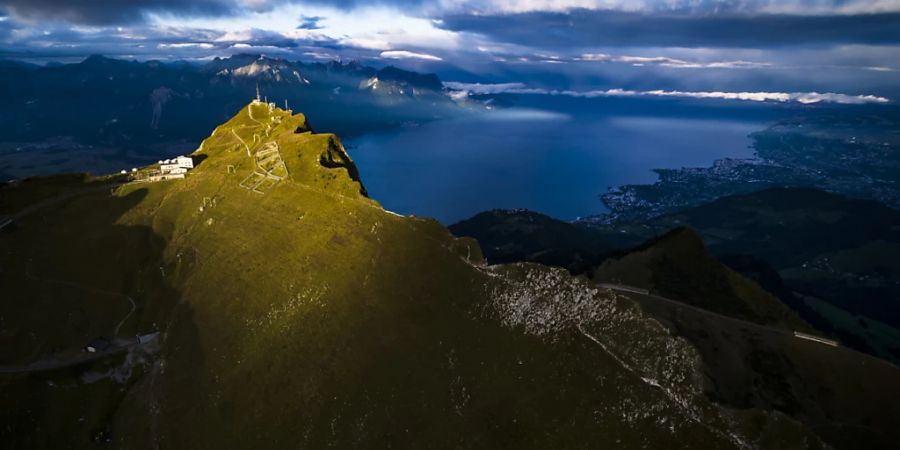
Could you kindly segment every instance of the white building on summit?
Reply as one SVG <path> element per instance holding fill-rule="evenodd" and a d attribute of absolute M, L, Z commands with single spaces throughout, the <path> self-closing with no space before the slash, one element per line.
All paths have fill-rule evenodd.
<path fill-rule="evenodd" d="M 183 179 L 188 171 L 194 167 L 193 159 L 188 156 L 179 156 L 175 158 L 158 161 L 159 167 L 159 172 L 151 175 L 146 179 L 149 181 L 157 181 L 173 179 Z"/>
<path fill-rule="evenodd" d="M 179 156 L 175 158 L 159 161 L 160 167 L 160 173 L 163 175 L 170 175 L 183 174 L 194 167 L 192 158 L 187 156 Z"/>

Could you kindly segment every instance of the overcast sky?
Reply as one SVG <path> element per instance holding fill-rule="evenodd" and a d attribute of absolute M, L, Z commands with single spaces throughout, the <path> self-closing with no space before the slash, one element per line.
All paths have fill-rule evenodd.
<path fill-rule="evenodd" d="M 0 0 L 0 57 L 43 62 L 52 60 L 75 61 L 95 53 L 130 59 L 205 59 L 237 53 L 258 53 L 295 60 L 361 59 L 372 64 L 393 64 L 412 69 L 438 72 L 445 80 L 472 83 L 523 83 L 530 87 L 549 89 L 662 89 L 784 91 L 791 92 L 833 91 L 854 94 L 897 95 L 900 66 L 900 0 L 683 0 L 385 0 L 377 1 L 333 0 Z"/>

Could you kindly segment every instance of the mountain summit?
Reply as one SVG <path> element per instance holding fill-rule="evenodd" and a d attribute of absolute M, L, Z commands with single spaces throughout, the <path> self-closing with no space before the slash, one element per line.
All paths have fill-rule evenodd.
<path fill-rule="evenodd" d="M 123 448 L 387 448 L 580 448 L 605 445 L 621 448 L 822 448 L 820 439 L 793 418 L 756 408 L 736 410 L 713 403 L 703 393 L 704 375 L 697 350 L 644 313 L 628 294 L 601 289 L 564 271 L 534 264 L 486 266 L 475 240 L 454 237 L 435 221 L 392 214 L 367 197 L 352 160 L 334 135 L 312 133 L 304 118 L 266 103 L 252 102 L 215 130 L 192 155 L 197 164 L 182 180 L 116 184 L 113 177 L 34 179 L 3 188 L 2 213 L 14 218 L 0 236 L 0 278 L 7 300 L 0 304 L 4 342 L 18 343 L 0 347 L 0 409 L 4 423 L 0 437 L 12 447 L 90 447 L 102 441 Z"/>
<path fill-rule="evenodd" d="M 360 181 L 357 168 L 335 134 L 313 134 L 303 114 L 295 115 L 270 103 L 253 101 L 227 122 L 216 128 L 211 136 L 202 142 L 194 156 L 208 159 L 207 165 L 213 170 L 224 167 L 234 175 L 246 175 L 239 185 L 258 192 L 260 188 L 271 189 L 281 181 L 297 183 L 332 193 L 353 197 L 367 195 Z"/>

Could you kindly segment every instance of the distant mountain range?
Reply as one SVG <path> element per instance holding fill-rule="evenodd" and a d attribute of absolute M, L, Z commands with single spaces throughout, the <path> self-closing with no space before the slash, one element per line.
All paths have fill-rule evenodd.
<path fill-rule="evenodd" d="M 392 67 L 378 69 L 352 62 L 304 63 L 247 54 L 202 63 L 149 61 L 139 62 L 92 56 L 77 64 L 39 66 L 12 61 L 0 61 L 0 131 L 4 137 L 0 150 L 0 178 L 14 178 L 23 174 L 48 173 L 93 169 L 96 174 L 192 150 L 203 136 L 201 130 L 211 129 L 256 95 L 257 85 L 265 98 L 284 106 L 301 109 L 314 117 L 316 128 L 351 136 L 368 131 L 461 114 L 464 108 L 446 96 L 440 79 L 435 74 L 421 74 Z"/>

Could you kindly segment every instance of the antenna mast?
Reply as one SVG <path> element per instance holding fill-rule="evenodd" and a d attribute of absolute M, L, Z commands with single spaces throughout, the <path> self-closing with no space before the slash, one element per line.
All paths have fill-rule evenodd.
<path fill-rule="evenodd" d="M 259 102 L 261 101 L 261 97 L 258 82 L 256 85 L 256 101 Z"/>

